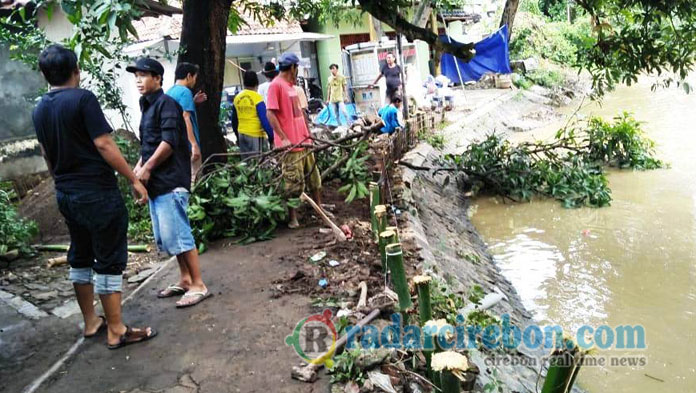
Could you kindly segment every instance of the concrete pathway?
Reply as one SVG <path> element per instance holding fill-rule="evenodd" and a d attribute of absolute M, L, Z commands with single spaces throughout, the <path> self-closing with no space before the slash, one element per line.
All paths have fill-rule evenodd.
<path fill-rule="evenodd" d="M 170 264 L 144 287 L 124 308 L 124 319 L 135 327 L 148 323 L 159 331 L 159 336 L 148 342 L 112 351 L 107 349 L 105 334 L 84 342 L 67 362 L 36 391 L 43 392 L 199 392 L 327 392 L 328 378 L 324 378 L 312 385 L 290 380 L 291 367 L 302 362 L 283 342 L 299 320 L 311 314 L 310 299 L 296 294 L 273 300 L 270 289 L 274 280 L 294 272 L 295 264 L 281 260 L 282 256 L 295 255 L 312 243 L 309 233 L 317 228 L 309 228 L 300 231 L 281 233 L 275 240 L 243 246 L 218 244 L 201 257 L 204 276 L 214 296 L 194 308 L 175 309 L 176 298 L 156 299 L 156 291 L 177 280 L 178 270 L 175 263 Z"/>

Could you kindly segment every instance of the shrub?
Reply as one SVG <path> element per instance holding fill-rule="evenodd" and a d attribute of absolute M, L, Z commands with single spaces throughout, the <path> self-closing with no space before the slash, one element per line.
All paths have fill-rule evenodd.
<path fill-rule="evenodd" d="M 34 250 L 31 246 L 31 241 L 38 233 L 37 225 L 32 221 L 26 220 L 20 217 L 12 201 L 14 197 L 14 192 L 0 189 L 0 256 L 4 255 L 10 252 L 18 252 L 20 256 L 30 256 L 34 254 Z"/>

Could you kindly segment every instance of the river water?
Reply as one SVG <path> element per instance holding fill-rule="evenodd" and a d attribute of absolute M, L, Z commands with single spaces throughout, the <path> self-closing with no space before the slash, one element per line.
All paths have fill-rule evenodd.
<path fill-rule="evenodd" d="M 564 209 L 558 202 L 547 200 L 518 204 L 505 204 L 494 198 L 479 198 L 472 207 L 472 218 L 505 276 L 514 284 L 525 305 L 541 323 L 558 324 L 573 331 L 582 325 L 642 325 L 646 333 L 647 349 L 622 352 L 615 350 L 600 350 L 597 356 L 608 357 L 616 355 L 646 356 L 647 366 L 584 367 L 579 376 L 580 387 L 592 393 L 615 392 L 696 392 L 696 94 L 687 95 L 677 88 L 650 91 L 651 82 L 643 81 L 638 85 L 620 88 L 605 98 L 602 106 L 592 105 L 583 109 L 580 113 L 610 118 L 625 110 L 632 112 L 638 120 L 645 121 L 644 130 L 657 144 L 658 157 L 671 163 L 670 169 L 643 172 L 635 171 L 611 171 L 608 177 L 613 197 L 612 206 L 599 209 Z M 535 131 L 535 138 L 547 137 L 559 124 L 547 129 Z"/>

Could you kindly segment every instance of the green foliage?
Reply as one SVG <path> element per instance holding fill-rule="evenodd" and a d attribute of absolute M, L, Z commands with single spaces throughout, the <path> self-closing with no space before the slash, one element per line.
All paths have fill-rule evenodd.
<path fill-rule="evenodd" d="M 433 279 L 431 286 L 431 303 L 433 319 L 446 319 L 452 326 L 456 325 L 456 317 L 459 310 L 465 306 L 464 300 L 457 294 L 452 292 L 446 284 L 439 280 Z"/>
<path fill-rule="evenodd" d="M 515 145 L 494 135 L 490 135 L 482 142 L 470 145 L 463 154 L 456 156 L 449 155 L 447 159 L 458 170 L 467 173 L 475 191 L 486 190 L 510 199 L 529 201 L 535 194 L 557 199 L 567 208 L 583 206 L 600 207 L 610 205 L 611 193 L 602 165 L 614 165 L 622 168 L 653 169 L 663 167 L 663 163 L 653 157 L 654 143 L 644 137 L 640 124 L 628 114 L 623 114 L 610 124 L 595 118 L 589 120 L 586 127 L 565 129 L 558 132 L 556 140 L 550 143 L 522 143 Z"/>
<path fill-rule="evenodd" d="M 34 251 L 31 245 L 31 240 L 39 233 L 36 225 L 33 221 L 25 220 L 18 215 L 15 207 L 12 202 L 14 198 L 14 192 L 0 189 L 0 256 L 10 252 L 15 251 L 19 252 L 19 255 L 24 257 L 33 255 Z"/>
<path fill-rule="evenodd" d="M 424 141 L 429 144 L 435 149 L 442 150 L 445 146 L 446 139 L 443 135 L 424 129 L 418 133 L 417 137 L 420 141 Z"/>
<path fill-rule="evenodd" d="M 121 192 L 129 214 L 128 236 L 129 240 L 139 242 L 151 242 L 153 238 L 151 220 L 148 205 L 138 205 L 134 198 L 130 182 L 122 176 L 118 176 L 118 185 Z M 140 156 L 140 147 L 138 143 L 117 135 L 114 139 L 124 157 L 131 167 L 135 166 Z"/>
<path fill-rule="evenodd" d="M 277 167 L 259 166 L 252 162 L 242 162 L 238 156 L 231 156 L 228 163 L 212 172 L 197 182 L 193 189 L 188 212 L 194 236 L 201 252 L 204 251 L 207 244 L 212 240 L 229 237 L 239 237 L 242 244 L 271 239 L 279 223 L 287 218 L 287 208 L 300 206 L 297 198 L 286 201 L 281 193 L 282 185 Z"/>
<path fill-rule="evenodd" d="M 525 78 L 535 84 L 543 87 L 552 88 L 563 86 L 565 82 L 565 76 L 561 72 L 553 70 L 539 69 L 526 73 Z"/>
<path fill-rule="evenodd" d="M 480 304 L 481 300 L 485 297 L 485 293 L 483 289 L 480 285 L 476 284 L 474 284 L 471 288 L 468 296 L 468 300 L 473 303 L 476 304 Z"/>
<path fill-rule="evenodd" d="M 593 43 L 582 50 L 579 57 L 581 67 L 589 71 L 593 78 L 593 86 L 600 94 L 621 82 L 629 84 L 636 82 L 639 75 L 643 73 L 673 73 L 683 81 L 694 67 L 694 56 L 696 46 L 696 3 L 689 0 L 654 1 L 650 0 L 641 0 L 629 2 L 592 0 L 577 2 L 593 19 Z M 669 75 L 668 80 L 673 80 Z"/>
<path fill-rule="evenodd" d="M 346 350 L 341 354 L 334 357 L 334 363 L 329 372 L 331 375 L 331 383 L 341 383 L 353 381 L 361 385 L 366 381 L 366 375 L 362 369 L 355 363 L 362 353 L 360 347 L 348 350 Z"/>
<path fill-rule="evenodd" d="M 535 83 L 528 79 L 523 76 L 519 76 L 518 78 L 513 81 L 513 83 L 517 88 L 521 89 L 526 90 L 530 88 L 534 85 L 534 84 Z"/>
<path fill-rule="evenodd" d="M 655 145 L 653 141 L 645 137 L 640 122 L 636 121 L 629 113 L 624 112 L 621 116 L 616 117 L 613 124 L 607 122 L 600 118 L 593 118 L 589 120 L 587 130 L 590 147 L 589 159 L 606 163 L 612 166 L 642 170 L 658 169 L 666 166 L 663 162 L 653 157 Z"/>
<path fill-rule="evenodd" d="M 370 157 L 365 153 L 369 147 L 368 142 L 364 141 L 358 144 L 351 154 L 344 167 L 339 170 L 340 178 L 344 184 L 338 191 L 344 193 L 348 193 L 345 202 L 349 203 L 356 199 L 364 199 L 369 193 L 366 185 L 370 178 L 366 162 Z"/>
<path fill-rule="evenodd" d="M 510 45 L 510 56 L 514 59 L 526 59 L 531 57 L 547 59 L 562 65 L 573 66 L 577 64 L 577 57 L 580 50 L 588 45 L 591 45 L 590 26 L 586 19 L 580 19 L 571 25 L 565 22 L 549 22 L 542 17 L 528 13 L 520 16 L 518 24 L 515 28 Z"/>

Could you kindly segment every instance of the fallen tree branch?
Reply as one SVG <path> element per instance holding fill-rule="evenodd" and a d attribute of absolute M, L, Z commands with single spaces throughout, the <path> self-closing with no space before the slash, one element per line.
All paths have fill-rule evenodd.
<path fill-rule="evenodd" d="M 341 350 L 346 343 L 349 337 L 358 333 L 362 328 L 364 326 L 376 318 L 380 313 L 380 309 L 374 309 L 367 316 L 360 321 L 348 332 L 343 336 L 339 338 L 335 344 L 334 352 L 322 355 L 319 359 L 327 358 Z M 323 363 L 315 364 L 314 362 L 303 367 L 293 367 L 291 375 L 292 378 L 305 382 L 314 382 L 317 378 L 317 372 L 323 365 Z"/>

